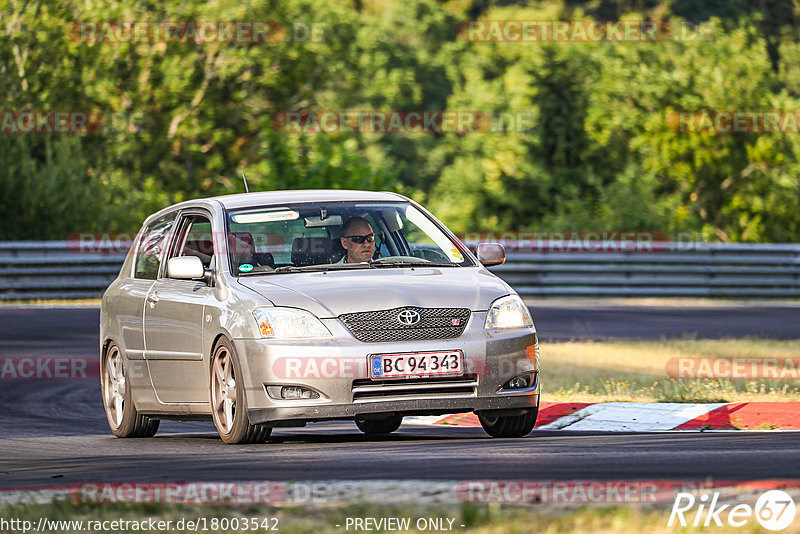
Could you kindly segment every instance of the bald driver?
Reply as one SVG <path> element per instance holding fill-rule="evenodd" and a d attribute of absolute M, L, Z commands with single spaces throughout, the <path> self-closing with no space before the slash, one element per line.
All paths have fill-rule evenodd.
<path fill-rule="evenodd" d="M 338 263 L 360 263 L 370 261 L 373 257 L 375 250 L 375 240 L 372 228 L 368 221 L 362 217 L 352 217 L 346 221 L 343 227 L 343 235 L 340 239 L 341 244 L 347 253 Z"/>

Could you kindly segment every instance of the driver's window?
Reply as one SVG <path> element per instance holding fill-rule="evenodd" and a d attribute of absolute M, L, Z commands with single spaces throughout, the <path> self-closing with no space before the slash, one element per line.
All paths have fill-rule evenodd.
<path fill-rule="evenodd" d="M 182 246 L 176 256 L 195 256 L 200 258 L 205 269 L 210 269 L 212 260 L 214 256 L 214 250 L 213 235 L 211 229 L 211 224 L 207 217 L 200 216 L 190 216 L 182 242 Z"/>

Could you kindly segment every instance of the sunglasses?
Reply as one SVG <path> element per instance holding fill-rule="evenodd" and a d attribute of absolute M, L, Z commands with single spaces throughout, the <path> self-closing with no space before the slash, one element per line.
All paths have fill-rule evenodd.
<path fill-rule="evenodd" d="M 371 243 L 375 240 L 374 234 L 370 234 L 368 235 L 363 235 L 343 236 L 347 239 L 351 240 L 357 244 L 363 244 L 364 242 Z"/>

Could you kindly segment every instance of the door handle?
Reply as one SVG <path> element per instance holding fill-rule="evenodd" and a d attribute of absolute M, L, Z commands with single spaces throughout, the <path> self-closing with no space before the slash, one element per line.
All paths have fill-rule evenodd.
<path fill-rule="evenodd" d="M 147 300 L 149 304 L 150 303 L 151 307 L 152 307 L 159 301 L 158 292 L 156 291 L 147 296 Z"/>

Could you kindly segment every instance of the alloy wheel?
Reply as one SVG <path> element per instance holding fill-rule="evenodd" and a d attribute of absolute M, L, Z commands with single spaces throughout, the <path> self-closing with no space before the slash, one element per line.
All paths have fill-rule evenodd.
<path fill-rule="evenodd" d="M 231 432 L 235 421 L 236 411 L 236 379 L 231 354 L 225 346 L 220 346 L 215 354 L 213 367 L 212 392 L 213 409 L 221 431 L 227 434 Z"/>
<path fill-rule="evenodd" d="M 104 388 L 104 393 L 106 404 L 106 409 L 109 415 L 109 419 L 113 427 L 117 428 L 121 426 L 125 408 L 126 380 L 124 368 L 121 355 L 117 347 L 113 346 L 108 352 L 106 358 Z"/>

